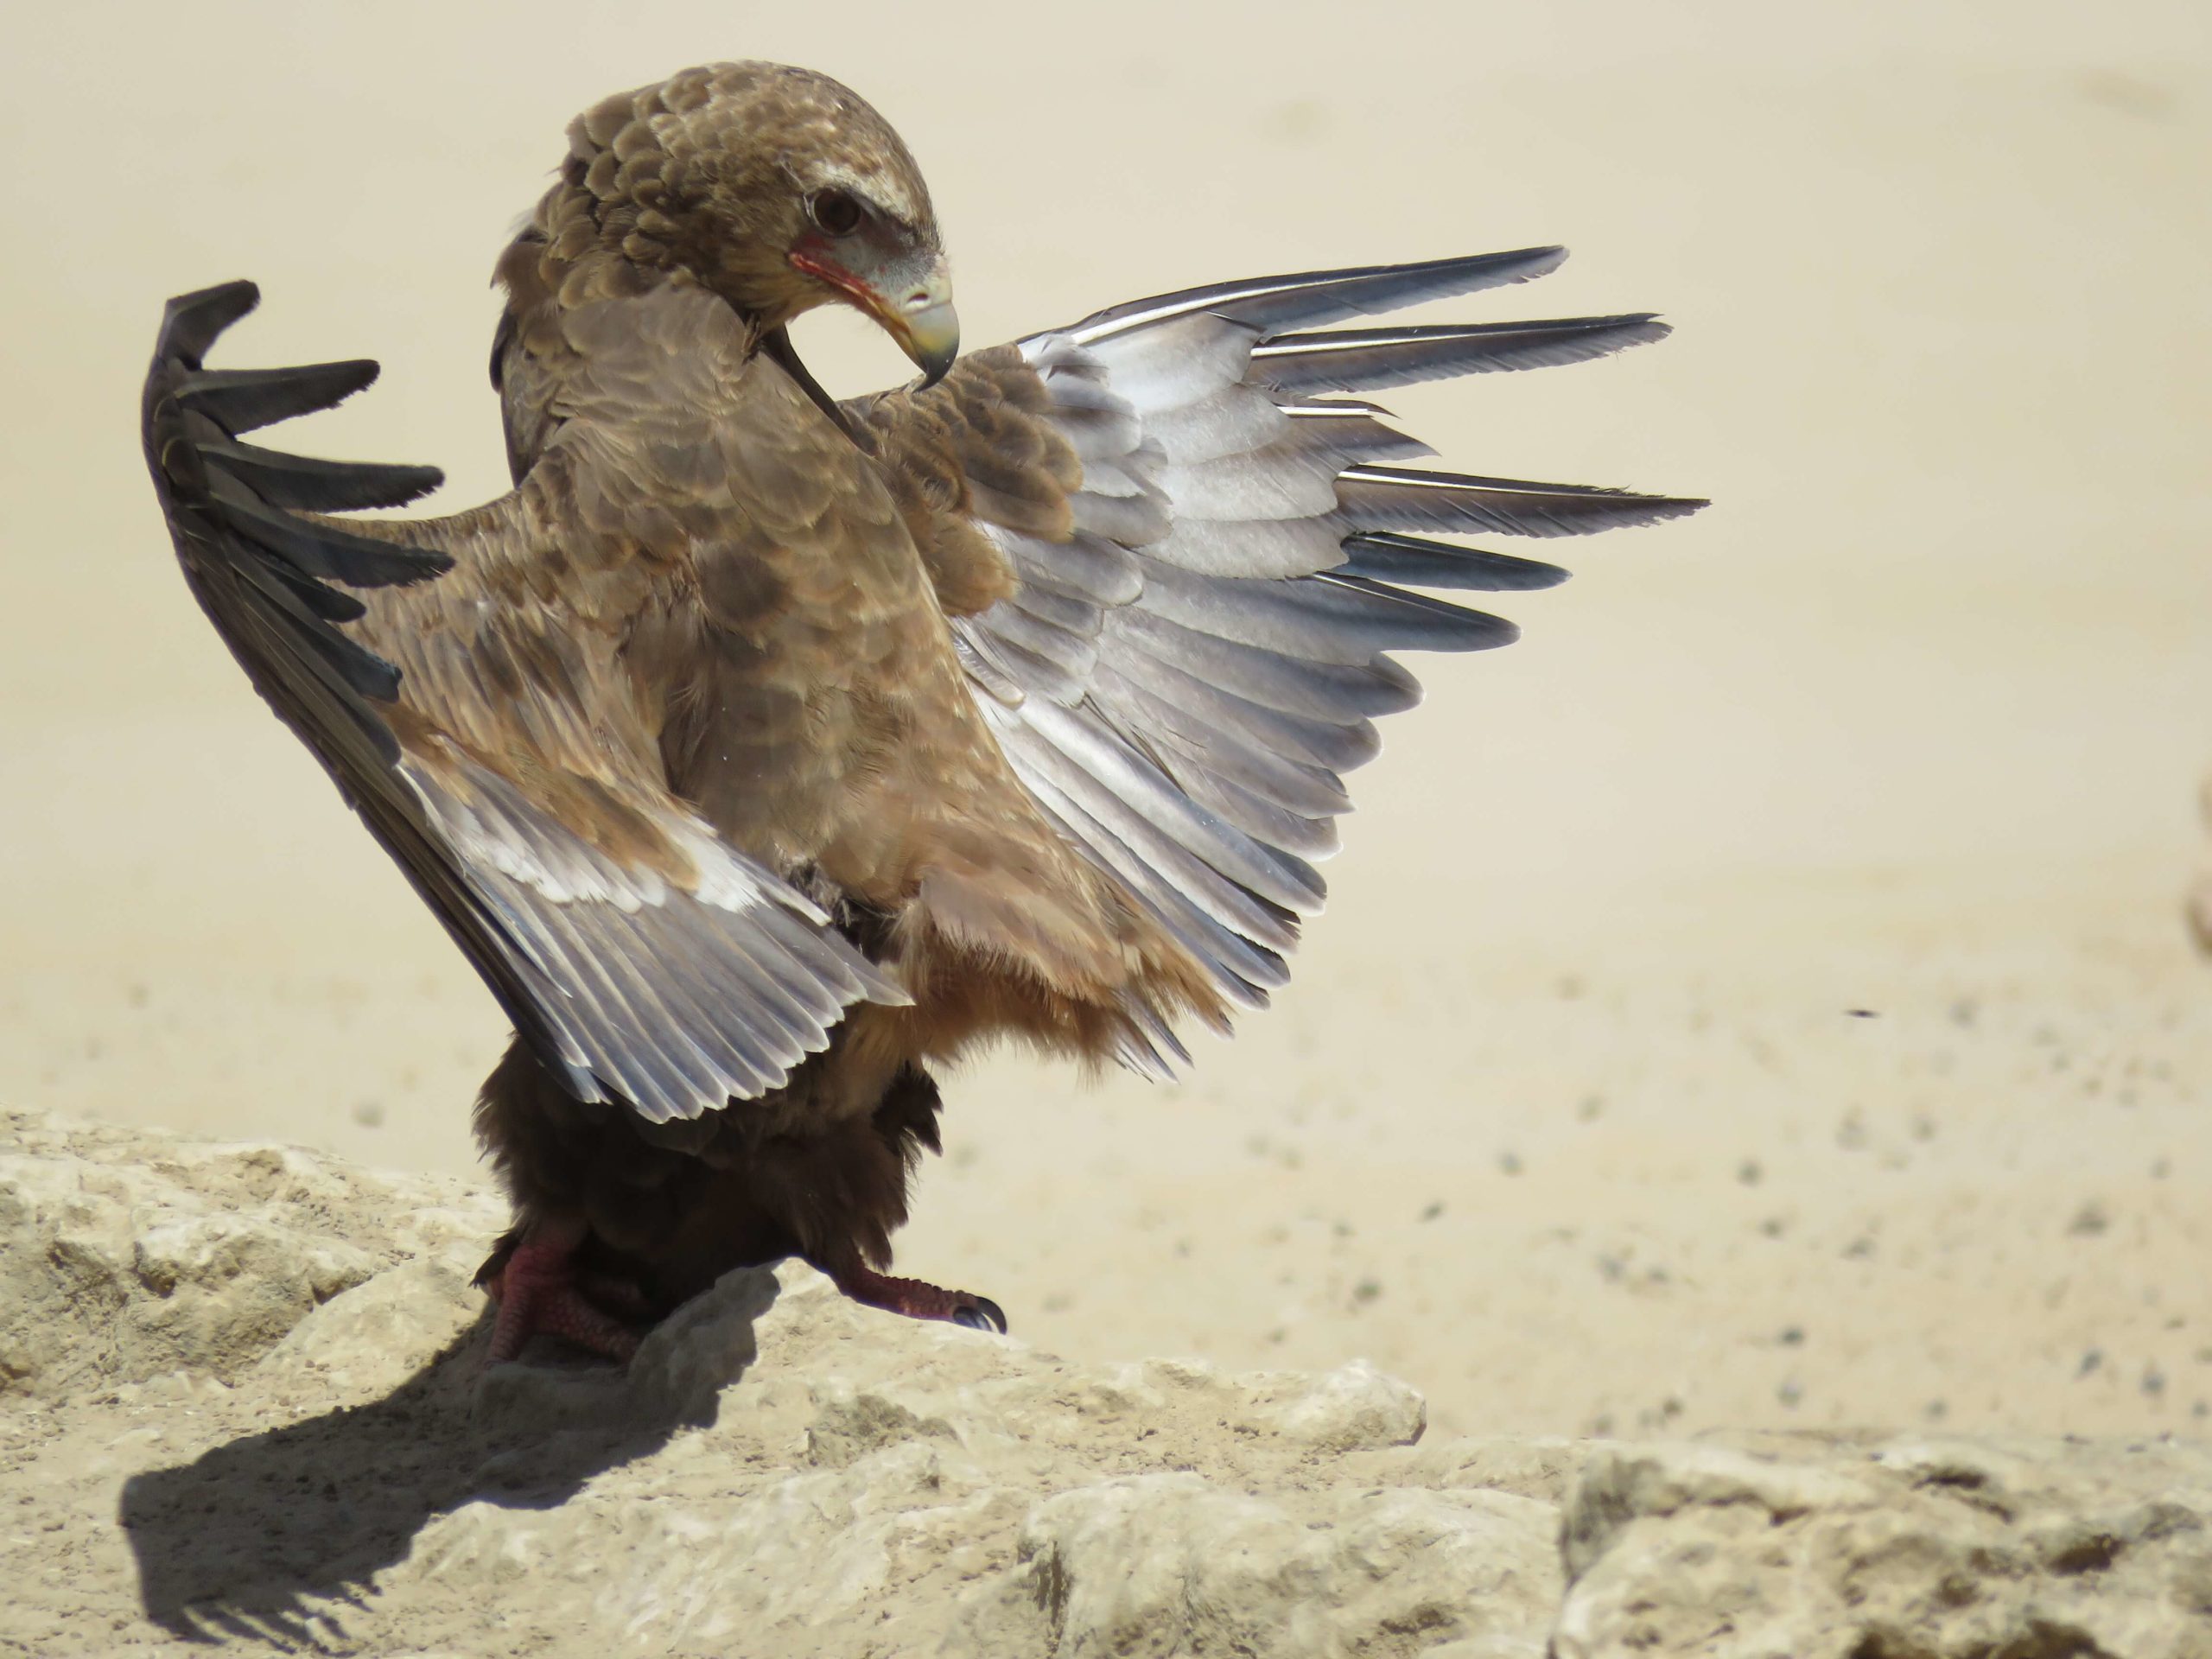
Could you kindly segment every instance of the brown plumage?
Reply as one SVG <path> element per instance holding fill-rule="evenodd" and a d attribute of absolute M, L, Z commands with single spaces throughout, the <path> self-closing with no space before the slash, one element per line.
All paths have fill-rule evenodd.
<path fill-rule="evenodd" d="M 819 74 L 747 63 L 691 70 L 580 116 L 559 178 L 497 266 L 508 301 L 493 353 L 516 489 L 444 519 L 332 517 L 410 499 L 437 481 L 430 470 L 306 461 L 238 442 L 236 434 L 335 402 L 374 378 L 368 363 L 263 372 L 204 369 L 207 348 L 257 296 L 238 283 L 172 301 L 144 402 L 149 459 L 189 585 L 260 691 L 322 762 L 494 991 L 518 1031 L 479 1103 L 477 1127 L 515 1201 L 516 1226 L 486 1266 L 501 1358 L 540 1329 L 626 1353 L 636 1330 L 735 1265 L 802 1254 L 855 1296 L 904 1313 L 1004 1325 L 984 1299 L 883 1275 L 919 1150 L 937 1147 L 935 1065 L 994 1037 L 1157 1072 L 1179 1053 L 1173 1027 L 1262 1002 L 1322 886 L 1306 858 L 1332 850 L 1344 771 L 1374 753 L 1372 716 L 1410 705 L 1417 689 L 1383 651 L 1503 644 L 1510 626 L 1399 587 L 1510 589 L 1558 581 L 1557 569 L 1401 532 L 1573 533 L 1691 511 L 1690 501 L 1408 470 L 1391 463 L 1426 452 L 1343 393 L 1458 372 L 1580 360 L 1665 332 L 1647 315 L 1480 327 L 1301 330 L 1548 270 L 1557 249 L 1259 280 L 1144 301 L 961 360 L 928 192 L 898 137 L 856 96 Z M 929 373 L 918 386 L 835 406 L 791 350 L 786 324 L 830 299 L 874 315 Z"/>

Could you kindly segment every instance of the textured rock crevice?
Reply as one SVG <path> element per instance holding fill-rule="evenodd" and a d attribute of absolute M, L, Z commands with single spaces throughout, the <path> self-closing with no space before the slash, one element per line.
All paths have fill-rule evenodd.
<path fill-rule="evenodd" d="M 627 1373 L 558 1364 L 475 1371 L 480 1300 L 467 1278 L 504 1217 L 490 1196 L 461 1184 L 365 1173 L 294 1148 L 219 1146 L 18 1114 L 0 1128 L 0 1566 L 11 1592 L 0 1653 L 204 1652 L 204 1642 L 386 1654 L 907 1654 L 1449 1656 L 1449 1659 L 1673 1654 L 1803 1659 L 2178 1659 L 2212 1653 L 2212 1450 L 2190 1443 L 1759 1435 L 1688 1443 L 1424 1440 L 1421 1396 L 1357 1361 L 1325 1374 L 1228 1374 L 1192 1360 L 1075 1365 L 1007 1340 L 856 1309 L 804 1268 L 734 1274 L 653 1334 Z"/>

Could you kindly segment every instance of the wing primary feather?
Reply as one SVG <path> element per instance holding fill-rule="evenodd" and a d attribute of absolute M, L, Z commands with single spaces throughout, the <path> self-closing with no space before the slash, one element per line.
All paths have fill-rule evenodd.
<path fill-rule="evenodd" d="M 1102 722 L 1046 702 L 1033 702 L 1025 711 L 1026 722 L 1040 738 L 1174 842 L 1257 897 L 1294 913 L 1317 911 L 1326 889 L 1318 873 L 1295 856 L 1265 847 L 1188 799 L 1156 765 Z"/>
<path fill-rule="evenodd" d="M 1338 721 L 1401 713 L 1419 704 L 1421 690 L 1412 677 L 1382 657 L 1351 664 L 1305 660 L 1183 626 L 1155 613 L 1131 611 L 1113 617 L 1114 630 L 1145 653 L 1206 682 L 1273 709 L 1325 720 Z"/>
<path fill-rule="evenodd" d="M 1251 352 L 1254 377 L 1279 391 L 1294 395 L 1319 391 L 1356 392 L 1474 373 L 1554 366 L 1592 360 L 1637 345 L 1657 341 L 1671 330 L 1648 313 L 1626 315 L 1516 323 L 1401 327 L 1279 335 L 1262 341 Z"/>
<path fill-rule="evenodd" d="M 418 548 L 356 536 L 336 525 L 300 518 L 264 504 L 245 485 L 218 470 L 210 470 L 207 479 L 215 512 L 234 531 L 267 553 L 289 563 L 308 575 L 361 588 L 409 584 L 445 573 L 453 567 L 451 556 L 440 550 Z"/>
<path fill-rule="evenodd" d="M 607 930 L 618 936 L 595 941 L 590 953 L 604 980 L 626 1006 L 636 1031 L 626 1049 L 640 1055 L 661 1086 L 664 1100 L 677 1116 L 690 1118 L 727 1102 L 728 1083 L 690 1033 L 692 1021 L 708 1022 L 703 1011 L 690 1006 L 688 995 L 642 961 L 638 941 L 619 937 L 632 932 L 650 938 L 652 928 L 636 925 L 639 914 L 617 912 L 624 919 Z M 572 911 L 566 918 L 573 927 L 579 918 Z M 593 920 L 605 924 L 612 918 L 594 915 Z"/>
<path fill-rule="evenodd" d="M 1258 278 L 1192 289 L 1119 305 L 1094 315 L 1065 333 L 1079 344 L 1087 345 L 1191 313 L 1209 312 L 1268 329 L 1332 322 L 1356 315 L 1369 315 L 1531 279 L 1555 269 L 1566 258 L 1566 250 L 1555 245 L 1409 264 L 1343 269 Z"/>
<path fill-rule="evenodd" d="M 1202 748 L 1179 739 L 1162 737 L 1157 741 L 1166 769 L 1194 799 L 1256 840 L 1313 861 L 1326 859 L 1340 850 L 1340 836 L 1333 817 L 1309 817 L 1267 798 L 1232 777 L 1217 748 Z"/>
<path fill-rule="evenodd" d="M 572 1006 L 592 1039 L 594 1073 L 645 1117 L 655 1122 L 682 1115 L 690 1090 L 649 1036 L 599 951 L 576 929 L 575 917 L 565 906 L 543 906 L 548 927 L 566 942 L 572 977 L 569 988 Z"/>
<path fill-rule="evenodd" d="M 1128 841 L 1048 779 L 1038 778 L 1031 782 L 1048 811 L 1078 845 L 1121 879 L 1135 899 L 1197 958 L 1208 965 L 1236 999 L 1255 1008 L 1267 1005 L 1267 989 L 1287 983 L 1287 963 L 1282 957 L 1220 918 L 1158 868 Z M 1287 948 L 1295 941 L 1295 929 L 1278 922 L 1268 931 Z"/>
<path fill-rule="evenodd" d="M 1146 712 L 1169 770 L 1183 782 L 1185 770 L 1201 771 L 1220 782 L 1262 800 L 1269 807 L 1305 822 L 1316 823 L 1348 812 L 1351 804 L 1334 772 L 1281 754 L 1258 732 L 1211 725 L 1189 709 L 1106 670 L 1101 675 L 1101 690 L 1122 706 Z M 1250 834 L 1270 839 L 1251 824 L 1239 823 Z M 1307 855 L 1314 849 L 1283 843 L 1290 850 Z"/>
<path fill-rule="evenodd" d="M 843 1004 L 823 980 L 833 975 L 840 990 L 855 997 L 872 988 L 888 988 L 881 974 L 840 939 L 841 949 L 832 949 L 826 937 L 780 906 L 766 905 L 757 913 L 760 932 L 775 950 L 762 950 L 755 958 L 785 990 L 793 1007 L 803 1009 L 826 1030 L 842 1014 Z M 900 1002 L 911 1000 L 894 989 L 893 995 Z"/>
<path fill-rule="evenodd" d="M 1314 432 L 1324 444 L 1345 461 L 1381 462 L 1423 459 L 1437 453 L 1430 444 L 1383 424 L 1375 416 L 1384 412 L 1376 406 L 1349 402 L 1339 406 L 1319 403 L 1284 406 L 1282 410 L 1296 425 Z"/>
<path fill-rule="evenodd" d="M 781 1084 L 791 1066 L 807 1052 L 805 1029 L 758 995 L 734 995 L 723 963 L 721 978 L 715 977 L 714 958 L 728 953 L 715 950 L 711 931 L 702 918 L 696 918 L 692 933 L 700 936 L 669 950 L 659 960 L 660 969 L 680 982 L 695 1004 L 709 1014 L 708 1026 L 728 1053 L 733 1097 L 749 1097 Z"/>
<path fill-rule="evenodd" d="M 1129 550 L 1103 537 L 1078 534 L 1064 543 L 1050 543 L 1021 535 L 994 531 L 991 539 L 1010 557 L 1025 585 L 1046 587 L 1075 599 L 1103 607 L 1124 605 L 1137 598 L 1143 582 Z"/>
<path fill-rule="evenodd" d="M 326 512 L 402 506 L 437 487 L 442 481 L 442 473 L 434 467 L 349 462 L 302 457 L 247 444 L 228 437 L 213 436 L 200 440 L 197 446 L 205 460 L 248 485 L 261 499 L 274 508 Z"/>
<path fill-rule="evenodd" d="M 1147 694 L 1183 711 L 1192 721 L 1247 733 L 1285 759 L 1338 774 L 1362 766 L 1380 751 L 1379 734 L 1372 721 L 1351 711 L 1335 718 L 1323 718 L 1268 707 L 1187 673 L 1180 667 L 1135 651 L 1122 652 L 1117 640 L 1115 650 L 1101 658 L 1122 683 L 1149 689 Z"/>
<path fill-rule="evenodd" d="M 197 370 L 208 350 L 224 332 L 257 307 L 260 297 L 257 285 L 244 280 L 220 284 L 174 297 L 166 303 L 162 325 L 157 337 L 156 359 L 172 357 L 181 359 L 188 369 Z"/>
<path fill-rule="evenodd" d="M 289 594 L 275 599 L 276 617 L 265 607 L 235 594 L 212 599 L 220 573 L 206 583 L 211 606 L 240 635 L 258 647 L 259 660 L 248 669 L 257 688 L 287 721 L 305 734 L 306 723 L 282 705 L 282 693 L 310 702 L 331 730 L 332 741 L 348 732 L 364 741 L 379 766 L 397 760 L 399 747 L 389 728 L 363 698 L 390 702 L 398 683 L 398 670 L 331 627 L 302 625 L 283 613 L 291 601 Z M 241 564 L 234 580 L 267 590 L 278 579 Z"/>
<path fill-rule="evenodd" d="M 254 561 L 263 572 L 279 580 L 312 614 L 326 621 L 340 623 L 355 621 L 366 613 L 366 606 L 353 594 L 315 580 L 280 560 L 267 558 Z"/>
<path fill-rule="evenodd" d="M 1033 653 L 1012 637 L 1012 631 L 996 626 L 1002 619 L 994 617 L 990 628 L 976 626 L 974 619 L 962 618 L 953 620 L 954 638 L 984 670 L 987 683 L 1011 687 L 1011 694 L 1000 699 L 1014 707 L 1033 693 L 1065 702 L 1079 701 L 1084 690 L 1081 682 L 1069 675 L 1055 660 Z"/>
<path fill-rule="evenodd" d="M 1482 649 L 1510 643 L 1516 631 L 1504 620 L 1353 577 L 1319 575 L 1292 580 L 1198 578 L 1162 564 L 1148 570 L 1145 608 L 1197 632 L 1291 656 L 1347 666 L 1365 662 L 1377 652 L 1396 649 L 1454 651 Z"/>
<path fill-rule="evenodd" d="M 1212 926 L 1223 926 L 1248 941 L 1288 949 L 1295 939 L 1295 912 L 1268 902 L 1154 824 L 1113 787 L 1059 748 L 1044 741 L 1009 745 L 1009 757 L 1024 782 L 1054 813 L 1094 826 L 1113 843 L 1096 842 L 1092 849 L 1154 904 L 1182 906 Z"/>
<path fill-rule="evenodd" d="M 1540 537 L 1585 534 L 1618 526 L 1649 524 L 1688 515 L 1710 504 L 1703 499 L 1645 495 L 1627 491 L 1360 465 L 1338 474 L 1336 484 L 1341 507 L 1334 520 L 1347 532 L 1427 528 L 1459 529 Z"/>
<path fill-rule="evenodd" d="M 350 360 L 277 369 L 203 370 L 184 372 L 177 381 L 174 393 L 184 406 L 206 415 L 232 435 L 334 406 L 376 381 L 380 367 L 372 359 Z"/>
<path fill-rule="evenodd" d="M 1389 532 L 1376 531 L 1352 536 L 1344 541 L 1345 561 L 1330 573 L 1414 587 L 1486 592 L 1530 591 L 1551 588 L 1568 580 L 1570 572 L 1554 564 Z"/>
<path fill-rule="evenodd" d="M 388 704 L 396 699 L 400 681 L 398 668 L 315 616 L 298 591 L 300 581 L 259 558 L 248 557 L 229 568 L 237 579 L 252 588 L 294 626 L 288 632 L 270 632 L 270 639 L 283 641 L 289 659 L 335 676 L 337 683 L 358 696 Z M 382 728 L 383 722 L 365 709 L 354 717 L 358 724 Z"/>

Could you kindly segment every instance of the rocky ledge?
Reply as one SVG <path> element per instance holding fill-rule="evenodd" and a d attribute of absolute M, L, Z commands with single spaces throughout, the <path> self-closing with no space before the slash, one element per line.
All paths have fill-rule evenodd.
<path fill-rule="evenodd" d="M 2176 1659 L 2212 1653 L 2212 1448 L 2197 1442 L 1803 1436 L 1651 1442 L 1424 1439 L 1421 1395 L 1357 1360 L 1326 1374 L 1226 1373 L 1193 1360 L 1074 1365 L 1014 1341 L 855 1309 L 806 1268 L 735 1274 L 653 1335 L 627 1373 L 556 1363 L 479 1370 L 480 1300 L 467 1281 L 503 1216 L 489 1194 L 458 1183 L 360 1170 L 289 1147 L 208 1144 L 17 1113 L 0 1121 L 0 1651 L 41 1656 L 202 1651 L 209 1645 L 402 1656 L 994 1655 L 1729 1656 L 1805 1659 Z"/>

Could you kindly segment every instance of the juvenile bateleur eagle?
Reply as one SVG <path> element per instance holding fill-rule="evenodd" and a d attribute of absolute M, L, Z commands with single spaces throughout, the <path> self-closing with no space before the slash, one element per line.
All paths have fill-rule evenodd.
<path fill-rule="evenodd" d="M 143 397 L 145 450 L 188 583 L 257 690 L 318 759 L 498 998 L 516 1033 L 476 1106 L 476 1127 L 513 1200 L 514 1222 L 480 1278 L 499 1304 L 488 1357 L 510 1359 L 540 1331 L 625 1357 L 642 1329 L 733 1267 L 801 1255 L 859 1300 L 908 1315 L 1005 1328 L 988 1299 L 886 1274 L 919 1150 L 938 1147 L 936 1066 L 996 1037 L 1159 1074 L 1184 1055 L 1174 1030 L 1264 1004 L 1324 887 L 1310 861 L 1334 849 L 1346 772 L 1376 753 L 1375 720 L 1419 698 L 1391 651 L 1483 649 L 1513 639 L 1511 625 L 1419 590 L 1541 588 L 1563 571 L 1436 536 L 1563 537 L 1688 513 L 1695 500 L 1437 472 L 1358 393 L 1446 376 L 1579 362 L 1664 334 L 1649 315 L 1464 326 L 1375 327 L 1376 313 L 1542 276 L 1564 257 L 1556 247 L 1235 282 L 1142 300 L 960 359 L 946 264 L 926 188 L 906 146 L 866 102 L 820 73 L 744 62 L 696 68 L 601 103 L 573 122 L 559 175 L 496 266 L 507 300 L 492 354 L 515 488 L 448 518 L 345 517 L 410 502 L 440 482 L 433 468 L 308 461 L 242 441 L 243 433 L 335 404 L 375 378 L 365 360 L 270 371 L 206 367 L 211 346 L 258 297 L 237 282 L 170 302 Z M 801 312 L 834 301 L 874 317 L 925 372 L 918 385 L 837 404 L 808 375 L 785 331 Z"/>

